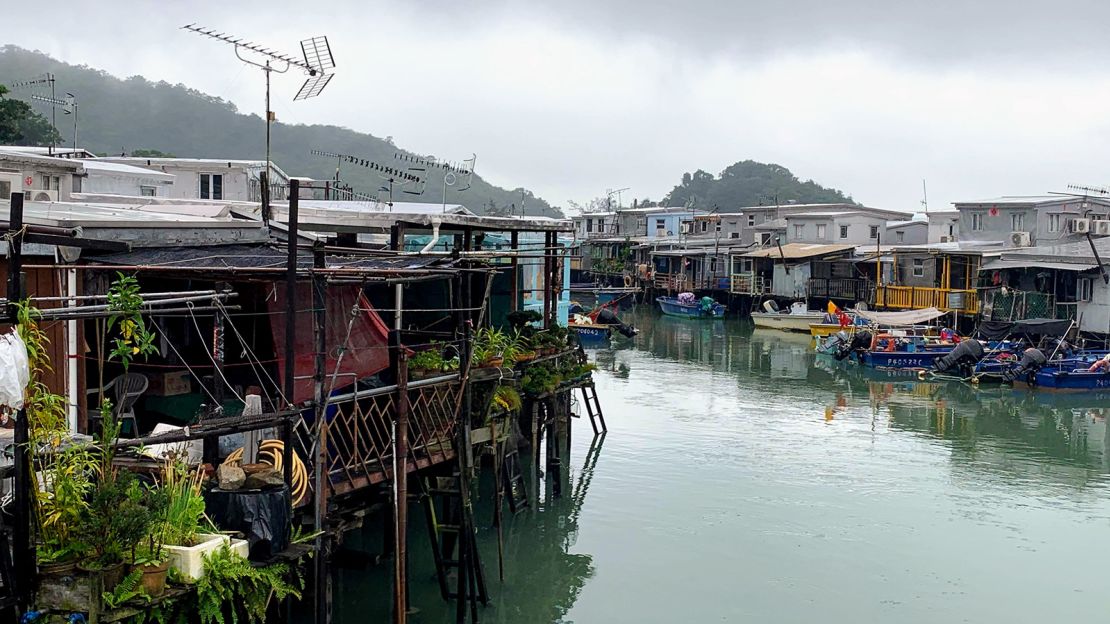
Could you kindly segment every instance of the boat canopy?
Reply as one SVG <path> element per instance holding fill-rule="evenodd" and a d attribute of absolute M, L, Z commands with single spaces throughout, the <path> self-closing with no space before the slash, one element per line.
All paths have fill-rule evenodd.
<path fill-rule="evenodd" d="M 923 323 L 947 314 L 934 307 L 922 309 L 891 312 L 878 312 L 866 310 L 854 310 L 856 316 L 864 318 L 877 324 L 894 326 L 905 325 L 913 325 Z"/>
<path fill-rule="evenodd" d="M 990 340 L 998 340 L 1013 335 L 1048 336 L 1062 336 L 1070 330 L 1073 321 L 1066 319 L 1045 319 L 1041 318 L 1009 322 L 1005 321 L 982 321 L 977 330 L 981 337 Z"/>

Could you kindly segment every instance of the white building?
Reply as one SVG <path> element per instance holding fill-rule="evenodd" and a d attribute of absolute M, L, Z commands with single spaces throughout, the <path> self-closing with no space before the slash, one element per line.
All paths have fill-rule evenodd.
<path fill-rule="evenodd" d="M 107 157 L 98 160 L 145 168 L 173 175 L 175 179 L 170 196 L 174 198 L 224 200 L 260 202 L 261 198 L 260 174 L 265 168 L 265 161 L 247 160 L 180 158 Z M 286 199 L 289 176 L 271 162 L 270 169 L 271 200 L 278 201 Z"/>

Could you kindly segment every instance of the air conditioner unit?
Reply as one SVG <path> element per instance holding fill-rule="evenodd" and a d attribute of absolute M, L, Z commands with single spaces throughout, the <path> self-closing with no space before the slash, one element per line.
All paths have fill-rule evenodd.
<path fill-rule="evenodd" d="M 1093 233 L 1100 236 L 1110 236 L 1110 220 L 1095 220 L 1092 224 Z"/>
<path fill-rule="evenodd" d="M 1031 245 L 1031 236 L 1029 231 L 1011 232 L 1011 245 L 1015 247 L 1027 247 Z"/>
<path fill-rule="evenodd" d="M 27 194 L 30 201 L 43 202 L 55 202 L 59 199 L 57 190 L 30 190 Z"/>
<path fill-rule="evenodd" d="M 1082 234 L 1091 232 L 1091 219 L 1074 219 L 1070 221 L 1072 233 L 1078 233 Z"/>

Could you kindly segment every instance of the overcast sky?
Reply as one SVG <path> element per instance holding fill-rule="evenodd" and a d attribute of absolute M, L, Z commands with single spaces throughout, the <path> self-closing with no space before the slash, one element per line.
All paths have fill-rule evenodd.
<path fill-rule="evenodd" d="M 631 187 L 623 196 L 659 199 L 687 172 L 700 168 L 715 173 L 739 159 L 774 162 L 877 207 L 918 211 L 926 178 L 930 209 L 946 207 L 955 200 L 1067 190 L 1067 184 L 1106 185 L 1110 140 L 1110 3 L 1094 1 L 1032 2 L 1024 0 L 901 2 L 853 0 L 749 1 L 567 0 L 548 2 L 407 0 L 403 2 L 100 2 L 74 10 L 23 3 L 7 8 L 6 41 L 116 74 L 182 83 L 235 102 L 241 111 L 262 114 L 262 74 L 237 61 L 229 47 L 177 28 L 192 21 L 294 53 L 303 37 L 328 34 L 337 62 L 336 77 L 320 99 L 293 103 L 302 76 L 276 77 L 274 110 L 283 122 L 332 123 L 394 139 L 401 147 L 457 161 L 478 153 L 477 172 L 502 187 L 526 186 L 555 205 L 588 200 L 610 188 Z"/>

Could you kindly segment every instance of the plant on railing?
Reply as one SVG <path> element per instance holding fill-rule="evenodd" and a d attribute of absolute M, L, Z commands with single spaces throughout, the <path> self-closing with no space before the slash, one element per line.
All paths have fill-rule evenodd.
<path fill-rule="evenodd" d="M 562 377 L 559 375 L 554 366 L 546 363 L 542 363 L 528 367 L 521 379 L 521 388 L 526 394 L 533 395 L 542 395 L 554 391 L 562 381 Z"/>
<path fill-rule="evenodd" d="M 484 328 L 476 331 L 472 345 L 472 362 L 474 366 L 483 367 L 495 367 L 500 366 L 506 361 L 513 362 L 518 354 L 517 347 L 517 342 L 514 336 L 502 331 L 492 328 Z"/>
<path fill-rule="evenodd" d="M 495 389 L 491 404 L 491 408 L 495 411 L 512 412 L 516 412 L 520 410 L 522 406 L 522 399 L 518 391 L 510 385 L 500 385 Z"/>
<path fill-rule="evenodd" d="M 144 304 L 136 277 L 117 273 L 117 279 L 110 285 L 107 295 L 108 309 L 111 313 L 106 324 L 109 330 L 118 324 L 120 332 L 113 339 L 113 348 L 109 355 L 109 359 L 118 359 L 126 372 L 132 359 L 137 356 L 147 356 L 157 351 L 154 344 L 155 334 L 148 329 L 141 312 Z"/>

